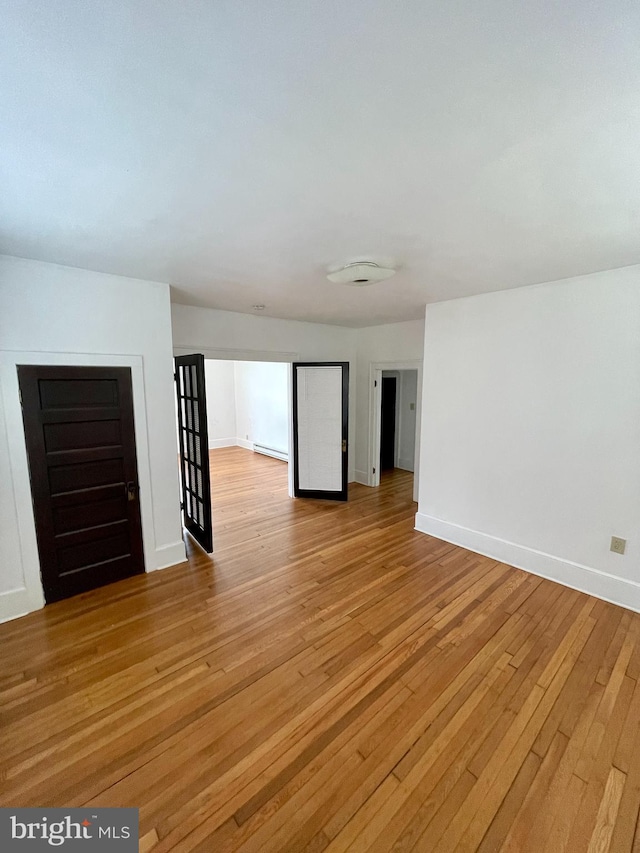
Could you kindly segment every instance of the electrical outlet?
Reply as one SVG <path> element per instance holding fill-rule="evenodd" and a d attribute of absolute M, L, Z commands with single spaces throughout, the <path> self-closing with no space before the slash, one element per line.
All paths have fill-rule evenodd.
<path fill-rule="evenodd" d="M 620 554 L 624 554 L 626 546 L 626 540 L 618 537 L 612 536 L 611 541 L 610 550 L 615 553 Z"/>

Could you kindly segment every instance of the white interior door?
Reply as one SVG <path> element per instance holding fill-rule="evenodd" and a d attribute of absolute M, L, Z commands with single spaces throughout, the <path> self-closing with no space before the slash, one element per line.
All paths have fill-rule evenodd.
<path fill-rule="evenodd" d="M 340 500 L 347 500 L 348 438 L 348 363 L 293 363 L 293 427 L 294 449 L 294 496 L 300 497 L 322 498 Z"/>

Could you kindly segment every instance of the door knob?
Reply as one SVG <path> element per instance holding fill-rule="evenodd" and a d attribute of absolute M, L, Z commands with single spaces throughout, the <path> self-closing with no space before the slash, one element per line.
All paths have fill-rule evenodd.
<path fill-rule="evenodd" d="M 127 500 L 130 502 L 136 499 L 137 486 L 134 481 L 130 481 L 126 484 L 125 488 L 127 495 Z"/>

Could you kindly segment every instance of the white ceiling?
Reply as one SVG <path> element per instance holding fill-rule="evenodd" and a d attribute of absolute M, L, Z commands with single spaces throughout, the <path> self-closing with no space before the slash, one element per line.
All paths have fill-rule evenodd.
<path fill-rule="evenodd" d="M 422 317 L 426 302 L 556 279 L 640 262 L 640 4 L 635 0 L 483 0 L 199 0 L 0 0 L 0 252 L 173 284 L 174 301 L 251 313 L 253 303 L 265 303 L 265 315 L 358 326 Z M 326 268 L 364 257 L 400 267 L 396 277 L 364 289 L 328 283 Z"/>

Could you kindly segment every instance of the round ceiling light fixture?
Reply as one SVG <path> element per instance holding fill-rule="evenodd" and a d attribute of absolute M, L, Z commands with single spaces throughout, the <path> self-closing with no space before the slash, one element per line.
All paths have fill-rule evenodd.
<path fill-rule="evenodd" d="M 340 269 L 327 274 L 327 278 L 332 282 L 356 286 L 364 286 L 387 279 L 394 275 L 397 270 L 383 267 L 373 262 L 367 261 L 362 261 L 348 264 Z"/>

